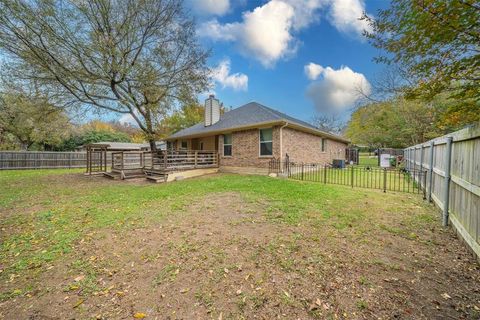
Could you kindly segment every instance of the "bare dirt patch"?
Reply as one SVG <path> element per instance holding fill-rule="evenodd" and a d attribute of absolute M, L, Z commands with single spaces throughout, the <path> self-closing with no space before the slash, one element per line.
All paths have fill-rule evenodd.
<path fill-rule="evenodd" d="M 404 196 L 396 198 L 408 213 L 401 216 L 388 211 L 388 207 L 374 208 L 379 205 L 366 195 L 363 206 L 372 208 L 368 218 L 344 224 L 332 217 L 322 217 L 322 212 L 312 211 L 297 225 L 278 222 L 270 211 L 268 203 L 244 198 L 239 192 L 209 194 L 179 213 L 148 227 L 125 230 L 113 229 L 92 235 L 86 235 L 76 243 L 74 253 L 43 272 L 38 280 L 32 279 L 32 286 L 40 288 L 27 295 L 7 300 L 0 304 L 0 314 L 7 319 L 128 319 L 145 316 L 149 319 L 271 319 L 275 318 L 296 319 L 324 318 L 367 319 L 377 318 L 386 319 L 475 319 L 479 317 L 480 286 L 478 266 L 450 230 L 445 230 L 427 218 L 434 213 L 419 206 L 415 201 L 407 202 Z"/>

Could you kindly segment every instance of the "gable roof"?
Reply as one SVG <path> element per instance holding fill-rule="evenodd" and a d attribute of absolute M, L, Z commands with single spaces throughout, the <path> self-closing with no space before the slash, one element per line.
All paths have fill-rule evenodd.
<path fill-rule="evenodd" d="M 349 140 L 337 135 L 323 131 L 304 121 L 292 117 L 278 111 L 255 102 L 251 102 L 242 106 L 227 112 L 223 114 L 218 122 L 210 126 L 205 126 L 203 122 L 177 132 L 171 135 L 167 140 L 171 140 L 181 138 L 204 136 L 210 134 L 216 134 L 224 132 L 239 130 L 257 125 L 264 125 L 285 123 L 300 130 L 305 131 L 324 136 L 337 140 L 348 143 Z"/>

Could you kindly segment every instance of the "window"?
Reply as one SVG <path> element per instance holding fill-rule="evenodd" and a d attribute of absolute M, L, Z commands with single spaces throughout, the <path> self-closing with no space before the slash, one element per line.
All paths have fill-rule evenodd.
<path fill-rule="evenodd" d="M 202 141 L 201 143 L 200 141 L 200 150 L 203 150 L 203 146 L 204 146 Z"/>
<path fill-rule="evenodd" d="M 267 129 L 260 129 L 260 156 L 272 156 L 273 154 L 272 132 L 272 127 Z"/>
<path fill-rule="evenodd" d="M 323 138 L 321 140 L 321 151 L 324 152 L 326 151 L 326 145 L 327 139 Z"/>
<path fill-rule="evenodd" d="M 181 149 L 188 149 L 188 145 L 187 141 L 183 140 L 185 141 L 181 141 Z"/>
<path fill-rule="evenodd" d="M 223 155 L 226 156 L 232 156 L 232 134 L 226 134 L 224 135 L 223 148 Z"/>

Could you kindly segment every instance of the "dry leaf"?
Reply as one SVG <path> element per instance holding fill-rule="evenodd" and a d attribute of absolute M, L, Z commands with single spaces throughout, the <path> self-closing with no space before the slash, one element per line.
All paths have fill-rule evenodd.
<path fill-rule="evenodd" d="M 74 279 L 75 283 L 76 282 L 82 281 L 85 277 L 84 275 L 80 275 L 75 278 Z"/>
<path fill-rule="evenodd" d="M 77 308 L 78 307 L 85 302 L 84 301 L 83 299 L 79 300 L 73 307 L 73 308 Z"/>
<path fill-rule="evenodd" d="M 452 297 L 447 294 L 448 293 L 443 293 L 442 296 L 444 299 L 449 299 Z"/>

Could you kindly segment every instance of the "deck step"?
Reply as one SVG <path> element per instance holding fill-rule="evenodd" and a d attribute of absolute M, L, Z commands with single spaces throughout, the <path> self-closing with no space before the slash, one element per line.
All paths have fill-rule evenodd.
<path fill-rule="evenodd" d="M 117 173 L 109 172 L 104 172 L 103 174 L 104 176 L 114 180 L 121 179 L 121 175 Z"/>
<path fill-rule="evenodd" d="M 138 173 L 132 174 L 125 173 L 124 178 L 125 179 L 143 178 L 147 177 L 146 176 L 146 175 L 142 173 Z"/>
<path fill-rule="evenodd" d="M 146 179 L 156 183 L 161 183 L 166 181 L 166 176 L 154 175 L 148 175 L 147 174 Z"/>

